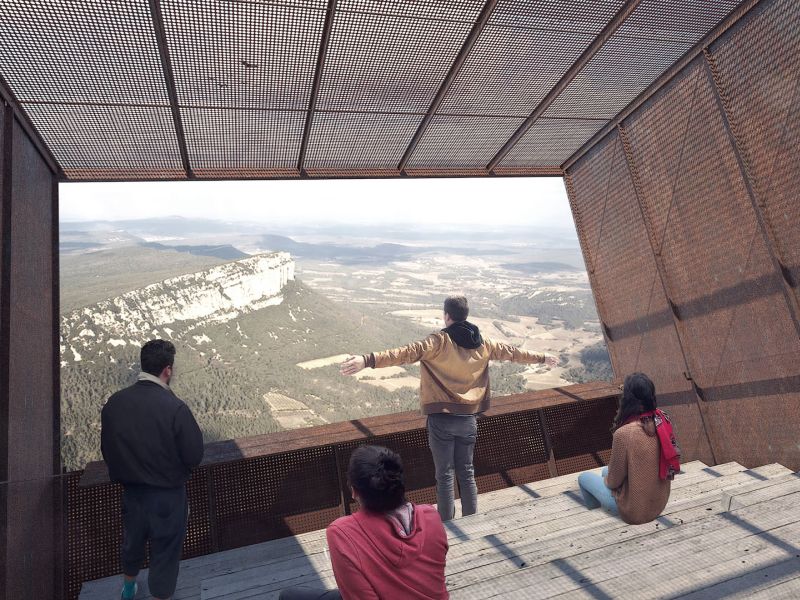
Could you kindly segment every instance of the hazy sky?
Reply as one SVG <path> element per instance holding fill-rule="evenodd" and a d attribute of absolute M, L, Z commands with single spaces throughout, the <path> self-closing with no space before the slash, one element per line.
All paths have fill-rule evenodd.
<path fill-rule="evenodd" d="M 91 220 L 113 220 L 176 216 L 232 221 L 316 223 L 321 222 L 358 223 L 448 224 L 482 226 L 514 225 L 574 228 L 562 178 L 542 178 L 333 180 L 205 182 L 111 183 L 69 183 L 60 185 L 60 217 L 62 221 Z"/>

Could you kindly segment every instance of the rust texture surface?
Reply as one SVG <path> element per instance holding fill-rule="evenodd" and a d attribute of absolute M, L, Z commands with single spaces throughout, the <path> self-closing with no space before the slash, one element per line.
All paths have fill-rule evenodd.
<path fill-rule="evenodd" d="M 434 469 L 423 418 L 416 413 L 404 413 L 209 444 L 203 464 L 193 475 L 188 485 L 191 513 L 183 557 L 192 557 L 319 529 L 356 508 L 346 483 L 346 468 L 352 450 L 365 443 L 385 445 L 400 453 L 404 461 L 408 498 L 419 503 L 435 503 Z M 607 384 L 594 383 L 522 394 L 495 400 L 494 407 L 479 420 L 479 438 L 475 453 L 475 469 L 480 493 L 607 464 L 611 443 L 610 424 L 616 409 L 618 389 Z M 82 582 L 119 573 L 121 487 L 109 482 L 103 463 L 91 463 L 85 471 L 66 475 L 66 597 L 76 598 Z M 547 467 L 552 455 L 556 465 L 554 473 Z"/>
<path fill-rule="evenodd" d="M 376 172 L 413 177 L 449 171 L 478 176 L 541 172 L 562 174 L 561 165 L 703 37 L 750 0 L 685 0 L 668 3 L 638 0 L 417 0 L 408 3 L 379 0 L 277 0 L 273 1 L 97 0 L 19 0 L 0 4 L 0 78 L 5 79 L 67 180 L 131 180 L 244 178 L 375 177 Z"/>
<path fill-rule="evenodd" d="M 798 320 L 798 284 L 800 213 L 797 203 L 800 85 L 800 4 L 786 0 L 763 1 L 688 64 L 676 76 L 567 170 L 568 187 L 598 306 L 617 376 L 638 370 L 652 375 L 663 403 L 674 414 L 687 458 L 734 460 L 750 467 L 773 462 L 800 469 L 796 432 L 800 426 L 800 340 Z"/>

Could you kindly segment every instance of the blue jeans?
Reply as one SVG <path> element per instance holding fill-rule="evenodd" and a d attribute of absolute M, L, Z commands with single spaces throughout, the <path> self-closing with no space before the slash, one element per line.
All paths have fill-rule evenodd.
<path fill-rule="evenodd" d="M 604 467 L 599 475 L 589 472 L 584 472 L 578 475 L 578 482 L 582 496 L 586 505 L 589 509 L 595 509 L 601 507 L 614 515 L 618 515 L 617 505 L 611 489 L 606 486 L 604 479 L 607 475 L 608 471 L 608 467 Z"/>

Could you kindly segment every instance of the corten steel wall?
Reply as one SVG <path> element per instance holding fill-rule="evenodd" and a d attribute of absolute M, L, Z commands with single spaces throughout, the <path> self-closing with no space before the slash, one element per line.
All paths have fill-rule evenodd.
<path fill-rule="evenodd" d="M 365 443 L 385 445 L 400 453 L 404 460 L 409 498 L 417 502 L 435 503 L 434 470 L 423 419 L 416 413 L 404 413 L 211 444 L 207 446 L 205 460 L 189 482 L 190 519 L 183 557 L 196 556 L 320 529 L 356 508 L 346 484 L 346 469 L 352 450 Z M 479 436 L 475 454 L 475 468 L 480 493 L 595 467 L 608 462 L 611 442 L 610 424 L 616 409 L 616 388 L 607 384 L 594 383 L 497 399 L 493 408 L 479 422 Z M 82 582 L 119 573 L 120 513 L 121 488 L 108 482 L 104 463 L 92 463 L 85 471 L 66 474 L 66 518 L 67 540 L 65 584 L 68 598 L 77 598 Z"/>
<path fill-rule="evenodd" d="M 654 377 L 662 402 L 674 414 L 687 458 L 739 462 L 750 467 L 775 461 L 800 470 L 800 322 L 798 318 L 798 288 L 800 268 L 800 168 L 796 159 L 800 152 L 800 4 L 792 0 L 766 0 L 754 8 L 570 168 L 565 179 L 616 375 L 642 370 Z"/>
<path fill-rule="evenodd" d="M 0 242 L 0 440 L 0 597 L 51 598 L 60 595 L 60 470 L 58 379 L 58 341 L 54 334 L 57 311 L 57 190 L 54 175 L 14 109 L 0 93 L 2 129 L 0 136 Z"/>

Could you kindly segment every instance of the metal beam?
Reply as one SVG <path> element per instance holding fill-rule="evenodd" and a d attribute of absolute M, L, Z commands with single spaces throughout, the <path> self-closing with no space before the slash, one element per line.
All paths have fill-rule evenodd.
<path fill-rule="evenodd" d="M 337 0 L 329 0 L 320 44 L 312 87 L 311 91 L 307 116 L 304 127 L 298 161 L 298 170 L 301 175 L 304 174 L 305 162 L 313 121 L 322 75 L 326 60 L 327 52 L 331 35 L 337 2 Z"/>
<path fill-rule="evenodd" d="M 609 38 L 613 36 L 625 21 L 638 7 L 642 0 L 628 0 L 568 70 L 533 111 L 529 117 L 524 121 L 488 164 L 487 169 L 491 171 L 500 163 L 516 144 L 558 97 L 600 50 Z"/>
<path fill-rule="evenodd" d="M 150 9 L 165 82 L 175 129 L 181 160 L 188 179 L 194 178 L 189 159 L 185 133 L 180 112 L 176 84 L 167 42 L 161 7 L 161 0 L 149 0 Z"/>
<path fill-rule="evenodd" d="M 800 306 L 795 291 L 785 275 L 787 270 L 779 254 L 777 240 L 762 207 L 763 199 L 759 200 L 758 196 L 753 185 L 753 180 L 747 160 L 743 142 L 736 133 L 736 128 L 731 119 L 729 106 L 730 102 L 722 84 L 712 55 L 706 48 L 703 52 L 705 59 L 703 63 L 720 114 L 743 180 L 759 229 L 775 271 L 782 284 L 781 288 L 797 334 L 800 336 Z"/>
<path fill-rule="evenodd" d="M 30 139 L 32 143 L 50 169 L 60 181 L 65 179 L 64 173 L 58 162 L 41 136 L 4 78 L 0 74 L 0 100 L 6 106 L 10 108 L 17 121 Z"/>
<path fill-rule="evenodd" d="M 487 0 L 482 9 L 476 21 L 464 42 L 432 102 L 425 116 L 422 120 L 402 157 L 397 169 L 402 173 L 405 169 L 410 159 L 433 118 L 438 110 L 466 60 L 486 25 L 493 11 L 499 0 Z"/>
<path fill-rule="evenodd" d="M 712 441 L 712 437 L 709 433 L 702 403 L 704 399 L 703 393 L 696 383 L 692 375 L 682 335 L 679 315 L 676 311 L 676 305 L 672 299 L 662 253 L 657 240 L 655 230 L 645 203 L 645 197 L 641 184 L 631 145 L 625 127 L 621 123 L 617 129 L 636 198 L 638 207 L 651 249 L 656 269 L 664 295 L 669 305 L 674 329 L 685 369 L 684 375 L 690 382 L 703 429 L 712 457 L 713 463 L 717 463 L 716 453 Z M 685 146 L 686 140 L 684 134 L 684 142 L 681 146 L 681 154 Z M 689 122 L 687 122 L 687 134 L 689 129 Z"/>
<path fill-rule="evenodd" d="M 745 0 L 704 37 L 690 49 L 631 102 L 615 117 L 563 163 L 562 169 L 566 171 L 591 149 L 628 117 L 652 97 L 709 46 L 718 39 L 762 0 Z"/>

